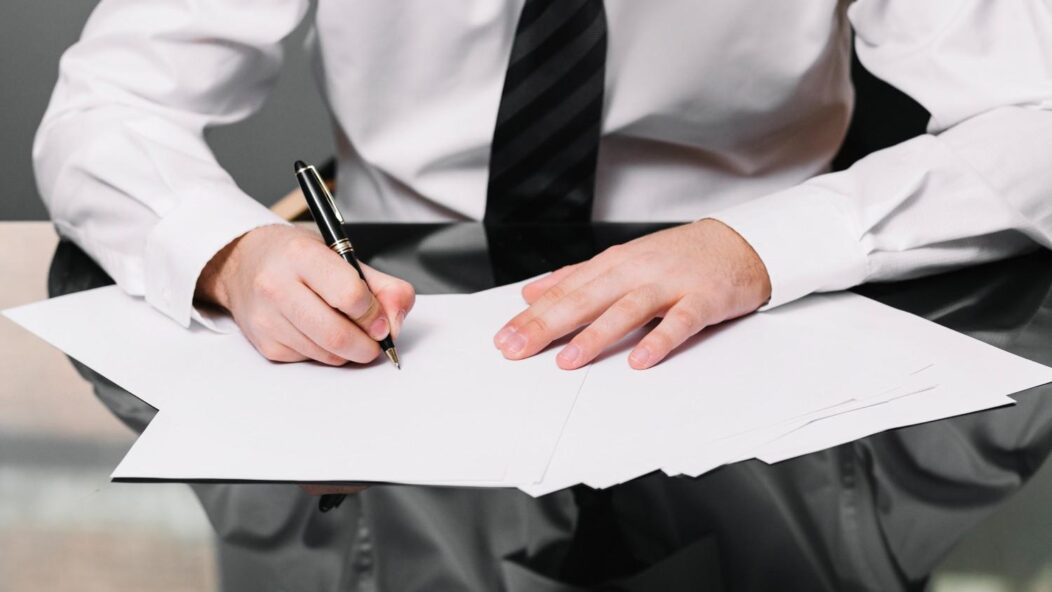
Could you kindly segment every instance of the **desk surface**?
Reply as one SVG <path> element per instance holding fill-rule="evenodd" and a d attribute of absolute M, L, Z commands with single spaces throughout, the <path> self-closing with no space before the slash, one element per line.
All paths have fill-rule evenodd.
<path fill-rule="evenodd" d="M 757 588 L 789 580 L 806 589 L 838 589 L 854 584 L 876 589 L 919 588 L 950 549 L 1026 484 L 1052 451 L 1052 387 L 1047 385 L 1019 394 L 1016 406 L 895 430 L 772 466 L 756 461 L 738 463 L 693 480 L 652 474 L 613 489 L 610 518 L 645 543 L 632 548 L 642 562 L 671 555 L 688 543 L 708 536 L 716 541 L 723 581 L 733 587 Z M 429 225 L 351 225 L 347 228 L 361 256 L 379 268 L 412 281 L 421 293 L 473 291 L 514 281 L 587 257 L 603 248 L 657 228 L 652 225 L 595 224 L 590 226 L 486 228 L 476 224 Z M 1052 366 L 1052 254 L 1043 252 L 920 280 L 859 287 L 857 292 L 1030 359 Z M 49 288 L 54 295 L 110 283 L 108 278 L 72 244 L 61 243 L 52 264 Z M 1052 505 L 1028 519 L 1052 526 Z M 132 415 L 124 420 L 140 429 L 150 417 Z"/>

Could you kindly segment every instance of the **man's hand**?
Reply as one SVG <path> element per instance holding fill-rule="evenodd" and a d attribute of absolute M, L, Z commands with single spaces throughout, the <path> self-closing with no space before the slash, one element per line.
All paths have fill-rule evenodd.
<path fill-rule="evenodd" d="M 198 280 L 196 296 L 228 309 L 247 338 L 264 357 L 277 362 L 295 362 L 309 359 L 332 365 L 341 365 L 349 361 L 367 364 L 381 353 L 376 341 L 391 333 L 397 337 L 405 317 L 413 305 L 415 297 L 412 285 L 362 265 L 370 286 L 362 282 L 354 268 L 326 247 L 315 233 L 295 227 L 274 225 L 258 228 L 247 233 L 220 251 L 208 264 Z"/>
<path fill-rule="evenodd" d="M 586 262 L 565 267 L 523 287 L 523 295 L 530 307 L 508 322 L 493 339 L 506 358 L 517 360 L 532 356 L 557 339 L 587 324 L 557 355 L 557 364 L 563 369 L 576 369 L 592 361 L 605 349 L 656 317 L 664 317 L 633 349 L 628 360 L 632 369 L 647 369 L 665 358 L 671 351 L 705 327 L 752 312 L 770 299 L 771 285 L 765 266 L 747 242 L 730 228 L 717 221 L 709 219 L 658 232 L 609 249 Z"/>

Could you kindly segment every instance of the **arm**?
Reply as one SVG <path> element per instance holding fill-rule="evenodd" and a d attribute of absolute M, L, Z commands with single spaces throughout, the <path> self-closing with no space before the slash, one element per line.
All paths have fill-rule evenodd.
<path fill-rule="evenodd" d="M 871 280 L 904 278 L 1005 257 L 1040 245 L 1052 247 L 1052 11 L 1046 2 L 860 0 L 848 10 L 858 35 L 858 57 L 874 73 L 918 100 L 932 115 L 929 133 L 875 153 L 842 172 L 816 177 L 800 185 L 719 213 L 709 219 L 651 235 L 546 277 L 523 289 L 529 308 L 506 324 L 494 339 L 497 346 L 511 360 L 531 356 L 559 337 L 588 324 L 559 355 L 559 366 L 576 369 L 655 316 L 665 318 L 634 347 L 628 362 L 635 368 L 649 368 L 703 327 L 750 312 L 764 304 L 777 306 L 816 291 L 840 290 Z"/>
<path fill-rule="evenodd" d="M 261 106 L 281 66 L 281 41 L 299 24 L 309 7 L 308 0 L 152 0 L 103 0 L 90 18 L 80 39 L 62 58 L 58 83 L 36 138 L 34 156 L 38 184 L 59 232 L 79 244 L 129 293 L 139 295 L 184 327 L 190 325 L 195 294 L 228 308 L 248 339 L 268 358 L 287 362 L 310 358 L 333 364 L 372 359 L 380 350 L 366 334 L 384 317 L 383 332 L 396 328 L 412 303 L 412 290 L 406 283 L 378 274 L 382 305 L 364 287 L 358 276 L 312 234 L 286 226 L 281 219 L 243 193 L 217 162 L 204 140 L 205 129 L 245 118 Z"/>
<path fill-rule="evenodd" d="M 816 177 L 798 186 L 714 216 L 738 231 L 759 254 L 769 271 L 773 288 L 771 307 L 816 291 L 839 290 L 867 281 L 901 279 L 1002 258 L 1040 246 L 1052 247 L 1052 69 L 1052 13 L 1045 2 L 916 2 L 861 0 L 848 11 L 857 33 L 856 46 L 860 60 L 869 70 L 917 100 L 932 114 L 928 133 L 864 158 L 846 171 Z"/>
<path fill-rule="evenodd" d="M 183 326 L 189 326 L 196 277 L 209 259 L 234 238 L 258 226 L 282 221 L 241 191 L 218 164 L 203 138 L 205 128 L 241 120 L 259 109 L 278 72 L 282 56 L 280 42 L 304 16 L 307 1 L 209 2 L 103 0 L 89 18 L 81 38 L 61 59 L 59 80 L 35 140 L 33 153 L 38 186 L 59 232 L 81 246 L 129 293 L 141 296 Z"/>

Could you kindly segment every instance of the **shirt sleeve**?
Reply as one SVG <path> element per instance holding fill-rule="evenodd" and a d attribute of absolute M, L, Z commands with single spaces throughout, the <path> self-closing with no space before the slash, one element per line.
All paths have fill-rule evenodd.
<path fill-rule="evenodd" d="M 772 298 L 767 307 L 783 304 L 812 292 L 843 289 L 867 281 L 901 279 L 1002 258 L 1041 246 L 1052 247 L 1052 5 L 1043 0 L 1000 2 L 975 0 L 858 0 L 847 13 L 856 32 L 856 52 L 867 69 L 922 104 L 931 115 L 927 133 L 864 158 L 845 171 L 818 176 L 800 185 L 713 215 L 740 233 L 756 250 L 771 275 Z"/>
<path fill-rule="evenodd" d="M 281 42 L 305 16 L 309 0 L 152 0 L 102 0 L 90 17 L 80 39 L 62 56 L 58 82 L 34 142 L 33 157 L 39 189 L 58 231 L 88 252 L 127 292 L 140 296 L 185 327 L 190 323 L 196 281 L 205 264 L 225 245 L 250 229 L 283 221 L 243 192 L 217 162 L 204 139 L 205 128 L 245 118 L 261 106 L 281 66 Z"/>

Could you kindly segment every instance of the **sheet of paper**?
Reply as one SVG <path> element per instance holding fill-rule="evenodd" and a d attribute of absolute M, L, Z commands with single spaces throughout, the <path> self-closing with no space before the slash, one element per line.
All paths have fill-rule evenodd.
<path fill-rule="evenodd" d="M 659 469 L 669 458 L 706 449 L 705 444 L 761 426 L 766 426 L 845 402 L 855 394 L 878 386 L 888 389 L 910 373 L 928 365 L 922 343 L 897 338 L 894 324 L 886 327 L 887 315 L 871 318 L 871 306 L 886 308 L 853 294 L 819 295 L 764 314 L 753 315 L 710 329 L 659 365 L 643 372 L 632 370 L 624 360 L 625 351 L 609 355 L 593 364 L 543 483 L 522 489 L 531 495 L 557 490 L 580 481 L 601 488 Z"/>
<path fill-rule="evenodd" d="M 920 320 L 917 327 L 926 326 L 931 347 L 938 350 L 939 360 L 935 365 L 932 378 L 938 387 L 920 395 L 865 408 L 843 416 L 831 417 L 808 423 L 755 451 L 756 456 L 768 462 L 775 462 L 837 445 L 890 429 L 949 417 L 1013 403 L 1007 396 L 1052 380 L 1052 369 L 1019 357 L 974 339 L 967 338 L 951 330 Z"/>
<path fill-rule="evenodd" d="M 625 359 L 633 338 L 585 369 L 566 373 L 554 365 L 555 347 L 527 361 L 506 362 L 490 343 L 496 328 L 521 309 L 520 283 L 470 295 L 421 296 L 398 345 L 405 365 L 401 373 L 384 363 L 336 368 L 312 364 L 273 364 L 263 359 L 239 333 L 219 334 L 196 326 L 187 331 L 112 286 L 6 311 L 9 317 L 161 410 L 114 473 L 120 479 L 335 482 L 374 481 L 490 487 L 516 486 L 534 496 L 580 483 L 607 487 L 653 471 L 693 474 L 758 455 L 769 462 L 834 445 L 886 429 L 1005 403 L 1004 396 L 1052 380 L 1052 371 L 918 318 L 852 294 L 820 295 L 707 330 L 657 367 L 642 372 L 629 369 Z"/>
<path fill-rule="evenodd" d="M 469 481 L 527 483 L 537 479 L 544 470 L 584 375 L 559 371 L 550 352 L 521 363 L 506 362 L 490 343 L 493 332 L 522 305 L 516 285 L 470 301 L 463 296 L 421 296 L 398 343 L 404 364 L 400 372 L 382 361 L 366 367 L 335 368 L 313 364 L 273 364 L 263 359 L 240 334 L 216 334 L 199 327 L 187 331 L 160 315 L 139 299 L 127 297 L 116 286 L 80 293 L 9 311 L 8 316 L 162 410 L 113 475 L 119 478 L 203 479 L 303 481 Z"/>
<path fill-rule="evenodd" d="M 619 367 L 595 366 L 584 384 L 567 429 L 542 482 L 521 489 L 536 496 L 580 482 L 604 488 L 662 468 L 693 475 L 752 456 L 747 450 L 794 428 L 790 420 L 810 421 L 844 405 L 865 408 L 864 398 L 901 389 L 900 395 L 929 389 L 938 381 L 930 378 L 922 385 L 908 383 L 908 376 L 948 356 L 946 372 L 982 371 L 1010 393 L 1052 380 L 1052 370 L 1007 353 L 919 318 L 853 294 L 820 295 L 733 323 L 713 337 L 689 350 L 689 364 L 678 366 L 676 358 L 642 374 Z M 838 435 L 847 441 L 883 429 L 849 413 L 840 413 Z M 991 391 L 992 383 L 973 382 L 981 390 L 995 393 L 987 399 L 987 406 L 1003 404 L 998 397 L 1007 391 Z M 755 429 L 757 438 L 729 439 Z M 946 416 L 958 413 L 955 406 L 945 406 Z M 1019 379 L 1001 380 L 1002 373 L 1013 373 Z M 663 366 L 668 375 L 649 374 Z"/>
<path fill-rule="evenodd" d="M 701 449 L 678 455 L 672 455 L 662 469 L 669 476 L 683 475 L 695 477 L 724 465 L 753 458 L 759 448 L 820 419 L 845 415 L 862 408 L 925 392 L 937 387 L 933 364 L 905 377 L 902 385 L 892 388 L 878 388 L 870 393 L 860 393 L 842 403 L 808 413 L 802 416 L 786 420 L 770 426 L 759 426 L 748 431 L 708 443 Z"/>

